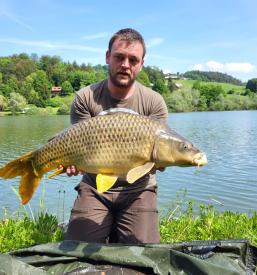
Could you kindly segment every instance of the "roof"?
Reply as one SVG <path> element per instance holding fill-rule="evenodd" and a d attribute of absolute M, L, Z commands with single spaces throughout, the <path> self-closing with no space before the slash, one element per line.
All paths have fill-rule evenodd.
<path fill-rule="evenodd" d="M 62 90 L 62 87 L 60 86 L 53 86 L 51 89 L 51 91 L 58 92 Z"/>

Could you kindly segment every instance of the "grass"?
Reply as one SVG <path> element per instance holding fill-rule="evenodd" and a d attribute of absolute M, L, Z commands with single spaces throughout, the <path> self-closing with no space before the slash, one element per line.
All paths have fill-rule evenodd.
<path fill-rule="evenodd" d="M 43 189 L 41 197 L 39 200 L 40 211 L 36 216 L 31 209 L 29 202 L 26 207 L 24 205 L 20 207 L 10 215 L 8 214 L 6 209 L 4 209 L 4 213 L 2 221 L 0 221 L 0 253 L 4 253 L 12 251 L 18 249 L 39 244 L 51 242 L 59 241 L 63 240 L 64 236 L 63 230 L 59 226 L 57 217 L 53 215 L 46 213 L 44 209 L 45 189 L 43 185 Z M 10 187 L 20 201 L 21 202 L 20 196 L 17 190 L 13 187 Z"/>
<path fill-rule="evenodd" d="M 226 93 L 232 90 L 237 94 L 241 94 L 245 92 L 245 86 L 236 85 L 227 83 L 209 82 L 200 82 L 204 85 L 209 85 L 207 84 L 216 85 L 222 86 L 223 89 Z M 173 82 L 178 83 L 179 83 L 183 85 L 181 89 L 192 89 L 192 87 L 196 80 L 176 80 Z"/>
<path fill-rule="evenodd" d="M 38 244 L 63 240 L 63 233 L 61 229 L 58 225 L 57 218 L 52 215 L 45 213 L 41 213 L 33 220 L 28 217 L 24 217 L 19 219 L 5 219 L 0 222 L 0 253 L 5 253 L 14 250 Z"/>
<path fill-rule="evenodd" d="M 229 211 L 219 212 L 215 209 L 213 205 L 200 205 L 196 210 L 193 203 L 194 202 L 188 202 L 187 208 L 183 211 L 177 212 L 178 207 L 175 211 L 171 211 L 161 218 L 160 224 L 161 242 L 177 242 L 197 240 L 213 240 L 236 239 L 248 238 L 252 244 L 257 246 L 257 212 L 255 212 L 250 216 L 244 213 L 233 212 Z"/>
<path fill-rule="evenodd" d="M 196 208 L 192 202 L 188 202 L 186 208 L 182 211 L 180 206 L 176 206 L 175 210 L 170 210 L 160 218 L 161 243 L 168 243 L 197 240 L 218 240 L 241 239 L 249 239 L 251 244 L 257 246 L 257 212 L 254 212 L 250 217 L 244 213 L 240 213 L 228 211 L 220 212 L 214 209 L 213 205 L 200 205 Z M 8 220 L 5 216 L 0 225 L 0 254 L 21 248 L 49 242 L 62 241 L 64 237 L 62 229 L 58 225 L 57 217 L 46 213 L 42 212 L 33 220 L 27 216 L 16 219 L 12 218 Z"/>
<path fill-rule="evenodd" d="M 218 240 L 241 239 L 249 239 L 251 244 L 257 246 L 257 211 L 253 212 L 251 216 L 244 213 L 232 212 L 227 210 L 222 212 L 216 210 L 213 205 L 203 204 L 196 206 L 194 202 L 186 200 L 186 190 L 182 194 L 178 193 L 175 202 L 172 206 L 175 209 L 171 209 L 160 215 L 160 231 L 162 243 L 169 243 L 198 240 Z M 59 225 L 57 217 L 44 211 L 44 206 L 45 190 L 44 188 L 39 202 L 40 206 L 40 211 L 38 215 L 34 215 L 28 203 L 29 210 L 24 206 L 10 215 L 9 215 L 5 209 L 2 221 L 0 221 L 0 253 L 6 253 L 18 249 L 39 244 L 51 242 L 61 241 L 65 238 L 63 231 Z M 16 189 L 12 188 L 13 192 L 20 198 Z"/>

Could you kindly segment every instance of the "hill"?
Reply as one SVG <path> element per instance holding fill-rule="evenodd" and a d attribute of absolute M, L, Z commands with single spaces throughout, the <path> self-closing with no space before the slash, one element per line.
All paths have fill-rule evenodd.
<path fill-rule="evenodd" d="M 221 86 L 225 93 L 228 94 L 232 94 L 230 93 L 241 95 L 245 93 L 245 86 L 241 84 L 241 85 L 234 84 L 228 83 L 224 83 L 212 81 L 203 81 L 202 84 L 209 85 Z M 197 80 L 186 79 L 188 80 L 184 80 L 180 79 L 182 80 L 174 80 L 173 82 L 176 84 L 180 84 L 180 89 L 192 89 L 194 84 L 196 81 Z"/>
<path fill-rule="evenodd" d="M 188 71 L 182 75 L 184 76 L 184 77 L 189 79 L 202 81 L 215 82 L 224 83 L 228 83 L 238 85 L 243 85 L 243 83 L 239 80 L 227 74 L 222 73 L 218 72 L 208 71 L 201 71 L 191 70 L 193 71 Z"/>

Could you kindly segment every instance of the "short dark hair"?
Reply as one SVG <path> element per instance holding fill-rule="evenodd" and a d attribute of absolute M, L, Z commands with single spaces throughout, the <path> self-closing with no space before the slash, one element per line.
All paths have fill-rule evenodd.
<path fill-rule="evenodd" d="M 137 31 L 131 28 L 124 28 L 115 33 L 110 39 L 108 49 L 110 53 L 113 44 L 115 40 L 119 38 L 120 39 L 129 42 L 127 43 L 131 43 L 137 41 L 141 43 L 143 47 L 143 59 L 146 53 L 146 48 L 144 40 L 141 34 Z"/>

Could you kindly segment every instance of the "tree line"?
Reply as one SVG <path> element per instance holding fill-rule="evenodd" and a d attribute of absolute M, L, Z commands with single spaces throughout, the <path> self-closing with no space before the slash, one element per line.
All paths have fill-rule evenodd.
<path fill-rule="evenodd" d="M 237 85 L 243 85 L 242 81 L 239 80 L 225 73 L 216 72 L 212 71 L 204 71 L 192 70 L 192 71 L 185 72 L 183 76 L 190 79 L 201 81 L 227 83 L 229 83 Z"/>
<path fill-rule="evenodd" d="M 23 110 L 27 105 L 44 108 L 48 106 L 55 107 L 60 107 L 60 113 L 69 113 L 69 105 L 66 101 L 63 106 L 63 101 L 52 97 L 51 87 L 58 86 L 62 87 L 60 94 L 61 97 L 71 96 L 81 88 L 95 82 L 100 81 L 106 78 L 108 74 L 108 67 L 104 65 L 81 64 L 65 62 L 58 56 L 52 56 L 44 55 L 40 57 L 34 53 L 30 55 L 24 53 L 0 58 L 0 111 L 9 109 L 13 114 L 18 110 Z M 241 82 L 228 75 L 219 73 L 190 71 L 183 74 L 176 74 L 180 78 L 185 77 L 197 80 L 191 88 L 182 87 L 178 87 L 172 78 L 166 76 L 162 70 L 157 67 L 145 66 L 138 76 L 138 81 L 163 95 L 164 98 L 170 111 L 178 112 L 189 111 L 222 110 L 247 109 L 257 109 L 257 86 L 255 82 L 251 80 L 246 85 L 247 88 L 243 94 L 239 94 L 234 90 L 225 91 L 221 85 L 205 83 L 206 80 L 211 81 L 241 84 Z"/>

